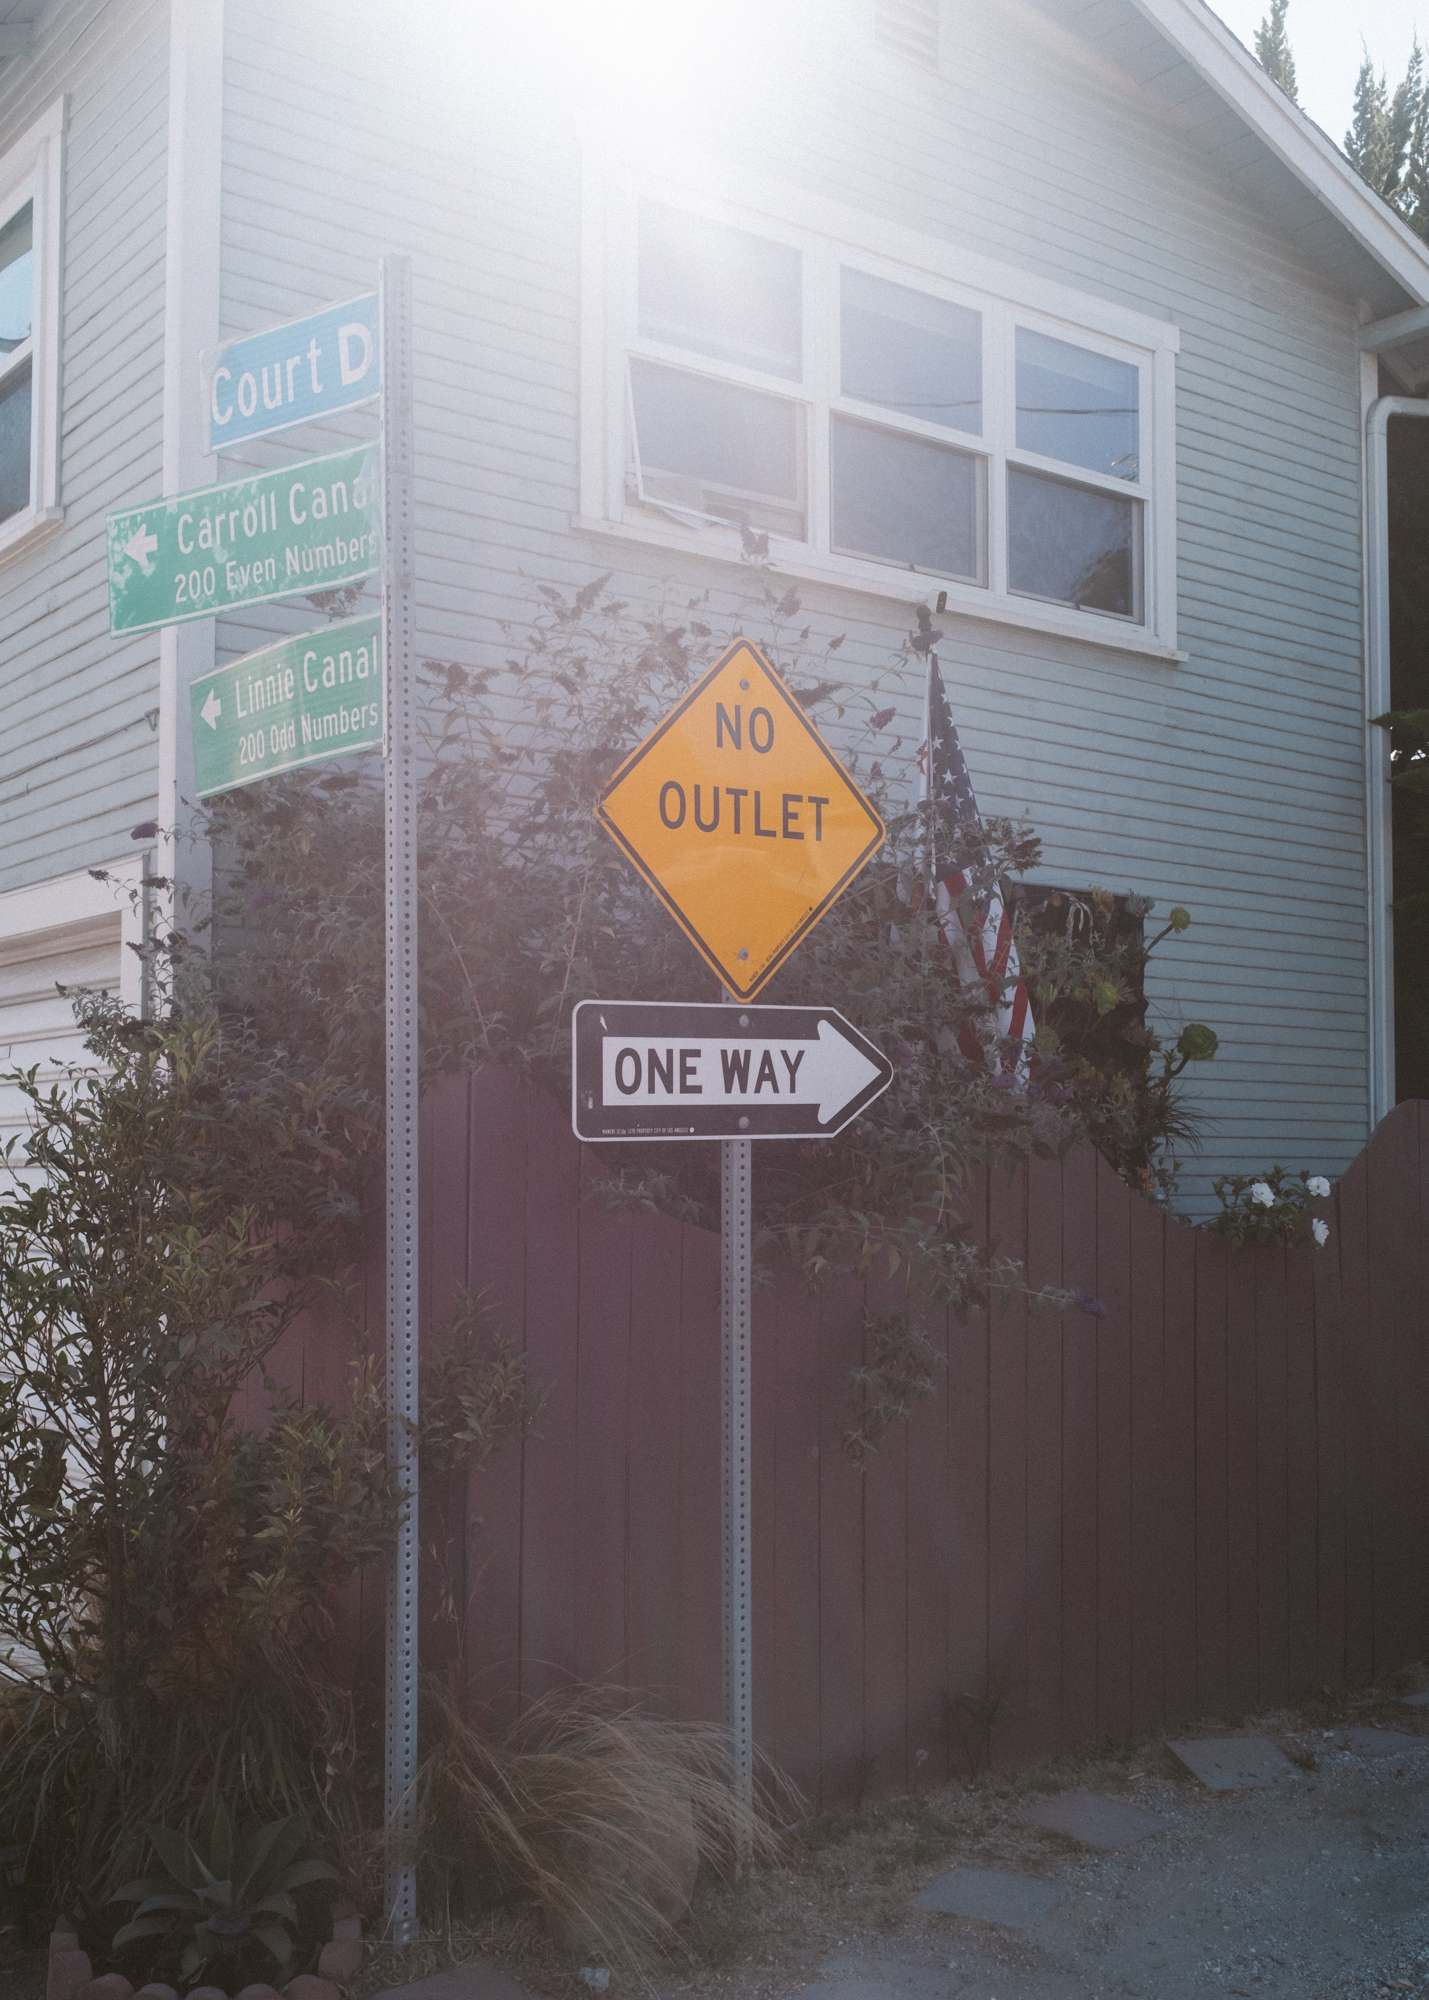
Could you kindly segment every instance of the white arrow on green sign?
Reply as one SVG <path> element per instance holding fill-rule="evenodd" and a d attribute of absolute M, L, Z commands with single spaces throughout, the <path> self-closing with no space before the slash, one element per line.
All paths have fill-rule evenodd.
<path fill-rule="evenodd" d="M 335 755 L 381 746 L 385 730 L 381 619 L 374 614 L 338 623 L 275 644 L 196 678 L 190 686 L 196 793 L 204 798 Z"/>
<path fill-rule="evenodd" d="M 110 624 L 113 633 L 148 630 L 284 596 L 333 588 L 369 576 L 382 561 L 378 447 L 368 444 L 235 482 L 206 488 L 111 515 L 107 523 Z"/>

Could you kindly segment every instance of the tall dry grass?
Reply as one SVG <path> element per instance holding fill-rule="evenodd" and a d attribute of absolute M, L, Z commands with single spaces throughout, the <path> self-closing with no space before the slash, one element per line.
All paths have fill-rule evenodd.
<path fill-rule="evenodd" d="M 644 1965 L 672 1948 L 700 1869 L 731 1876 L 742 1848 L 760 1861 L 778 1852 L 780 1833 L 802 1809 L 795 1789 L 770 1769 L 761 1772 L 752 1812 L 742 1812 L 731 1789 L 726 1734 L 714 1726 L 673 1721 L 641 1711 L 627 1697 L 583 1685 L 539 1699 L 497 1740 L 481 1734 L 445 1691 L 432 1694 L 431 1750 L 423 1769 L 425 1845 L 470 1880 L 475 1876 L 492 1893 L 530 1897 L 566 1944 L 585 1957 L 616 1965 Z"/>

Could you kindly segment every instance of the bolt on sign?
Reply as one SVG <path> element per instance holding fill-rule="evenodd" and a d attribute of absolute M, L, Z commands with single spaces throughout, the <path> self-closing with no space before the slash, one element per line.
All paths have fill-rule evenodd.
<path fill-rule="evenodd" d="M 197 796 L 209 797 L 289 769 L 358 750 L 382 747 L 385 721 L 381 619 L 370 614 L 287 639 L 197 677 L 191 682 L 190 703 Z"/>
<path fill-rule="evenodd" d="M 884 839 L 884 825 L 758 647 L 741 637 L 683 698 L 616 772 L 598 803 L 596 815 L 726 987 L 741 1000 L 758 993 L 874 854 Z"/>

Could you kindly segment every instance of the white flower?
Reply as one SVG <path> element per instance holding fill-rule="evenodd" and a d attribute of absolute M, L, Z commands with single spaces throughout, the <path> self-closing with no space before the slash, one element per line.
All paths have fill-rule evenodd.
<path fill-rule="evenodd" d="M 1251 1185 L 1250 1192 L 1251 1200 L 1257 1204 L 1269 1207 L 1275 1205 L 1276 1196 L 1268 1183 L 1262 1180 L 1258 1180 Z"/>
<path fill-rule="evenodd" d="M 1327 1177 L 1317 1175 L 1309 1177 L 1306 1184 L 1308 1193 L 1312 1196 L 1322 1198 L 1328 1197 L 1332 1191 Z"/>
<path fill-rule="evenodd" d="M 1329 1226 L 1324 1220 L 1317 1218 L 1312 1221 L 1312 1232 L 1318 1246 L 1323 1247 L 1327 1241 L 1330 1233 Z"/>

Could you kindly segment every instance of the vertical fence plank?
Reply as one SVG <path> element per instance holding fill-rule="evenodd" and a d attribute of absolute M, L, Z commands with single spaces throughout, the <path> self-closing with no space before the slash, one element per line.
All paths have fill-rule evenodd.
<path fill-rule="evenodd" d="M 1286 1255 L 1284 1317 L 1286 1364 L 1287 1675 L 1289 1698 L 1300 1699 L 1316 1685 L 1318 1601 L 1317 1548 L 1317 1446 L 1315 1412 L 1315 1329 L 1313 1260 L 1323 1253 L 1296 1246 Z"/>
<path fill-rule="evenodd" d="M 864 1735 L 867 1783 L 878 1789 L 903 1788 L 908 1782 L 907 1706 L 907 1613 L 908 1607 L 907 1472 L 908 1440 L 906 1419 L 894 1418 L 885 1428 L 874 1453 L 863 1462 L 864 1576 Z M 906 1315 L 910 1302 L 905 1284 L 870 1276 L 865 1289 L 865 1307 L 871 1321 L 884 1315 Z M 865 1342 L 865 1362 L 872 1360 L 871 1343 Z"/>
<path fill-rule="evenodd" d="M 781 1264 L 769 1292 L 756 1294 L 757 1339 L 768 1340 L 775 1349 L 778 1370 L 771 1415 L 775 1428 L 775 1567 L 771 1613 L 774 1647 L 770 1701 L 772 1705 L 771 1748 L 777 1762 L 811 1797 L 817 1792 L 820 1757 L 819 1733 L 821 1632 L 820 1619 L 820 1358 L 818 1305 L 790 1267 Z"/>
<path fill-rule="evenodd" d="M 948 1588 L 947 1691 L 950 1704 L 951 1761 L 958 1776 L 980 1767 L 987 1753 L 990 1728 L 987 1613 L 988 1595 L 987 1474 L 988 1315 L 983 1308 L 950 1314 L 948 1513 L 952 1538 Z M 973 1245 L 985 1249 L 988 1239 L 986 1175 L 978 1174 L 968 1191 L 967 1232 Z"/>
<path fill-rule="evenodd" d="M 1361 1156 L 1341 1179 L 1336 1190 L 1340 1252 L 1341 1328 L 1345 1501 L 1345 1673 L 1351 1683 L 1368 1679 L 1373 1667 L 1374 1585 L 1372 1515 L 1373 1465 L 1371 1312 L 1369 1251 L 1368 1174 L 1365 1157 Z"/>
<path fill-rule="evenodd" d="M 1090 1741 L 1097 1732 L 1097 1529 L 1097 1350 L 1101 1321 L 1093 1311 L 1069 1308 L 1063 1320 L 1063 1444 L 1062 1627 L 1061 1648 L 1063 1681 L 1062 1734 L 1065 1744 Z M 1064 1283 L 1089 1307 L 1096 1304 L 1096 1185 L 1093 1157 L 1082 1148 L 1063 1162 L 1062 1242 Z"/>
<path fill-rule="evenodd" d="M 1227 1274 L 1230 1258 L 1226 1242 L 1204 1230 L 1196 1235 L 1196 1526 L 1197 1708 L 1203 1716 L 1224 1716 L 1229 1698 L 1229 1638 L 1227 1572 Z"/>
<path fill-rule="evenodd" d="M 860 1289 L 838 1285 L 821 1299 L 820 1494 L 820 1624 L 822 1647 L 820 1686 L 821 1804 L 846 1803 L 862 1798 L 866 1776 L 864 1729 L 864 1584 L 863 1475 L 847 1449 L 846 1437 L 853 1413 L 853 1373 L 863 1362 L 863 1303 Z"/>
<path fill-rule="evenodd" d="M 1063 1318 L 1060 1310 L 1045 1307 L 1031 1312 L 1027 1333 L 1027 1550 L 1026 1575 L 1028 1749 L 1031 1754 L 1048 1754 L 1061 1743 L 1062 1425 Z M 1062 1285 L 1062 1162 L 1058 1159 L 1032 1159 L 1028 1166 L 1028 1282 L 1033 1291 Z"/>
<path fill-rule="evenodd" d="M 679 1534 L 680 1560 L 680 1713 L 694 1720 L 719 1720 L 723 1716 L 721 1366 L 719 1238 L 715 1233 L 686 1227 L 681 1236 L 681 1323 L 680 1338 L 681 1436 Z"/>
<path fill-rule="evenodd" d="M 1266 1246 L 1254 1258 L 1257 1415 L 1257 1477 L 1259 1706 L 1278 1707 L 1287 1699 L 1289 1634 L 1287 1372 L 1286 1335 L 1286 1249 Z"/>
<path fill-rule="evenodd" d="M 1232 1716 L 1253 1712 L 1259 1702 L 1259 1575 L 1257 1493 L 1257 1365 L 1255 1323 L 1255 1264 L 1260 1251 L 1245 1249 L 1228 1259 L 1226 1295 L 1228 1704 Z"/>
<path fill-rule="evenodd" d="M 1197 1664 L 1199 1644 L 1197 1612 L 1197 1435 L 1196 1262 L 1198 1234 L 1172 1218 L 1166 1222 L 1164 1241 L 1164 1391 L 1163 1395 L 1164 1483 L 1163 1591 L 1164 1595 L 1163 1668 L 1167 1724 L 1180 1727 L 1194 1718 L 1198 1709 Z"/>
<path fill-rule="evenodd" d="M 580 1314 L 577 1413 L 577 1564 L 576 1589 L 578 1669 L 583 1679 L 623 1681 L 626 1677 L 625 1566 L 627 1546 L 627 1452 L 628 1380 L 634 1215 L 606 1207 L 594 1182 L 603 1170 L 587 1148 L 579 1263 Z"/>
<path fill-rule="evenodd" d="M 425 1098 L 419 1127 L 421 1255 L 419 1259 L 422 1357 L 428 1368 L 441 1351 L 439 1333 L 469 1282 L 468 1190 L 471 1175 L 470 1128 L 472 1081 L 464 1076 L 444 1079 Z M 420 1500 L 420 1612 L 423 1622 L 423 1671 L 446 1667 L 459 1675 L 467 1637 L 466 1503 L 468 1479 L 465 1467 L 439 1478 L 423 1477 Z"/>
<path fill-rule="evenodd" d="M 1098 1724 L 1101 1734 L 1124 1740 L 1131 1732 L 1131 1460 L 1130 1191 L 1100 1155 L 1096 1158 L 1097 1242 L 1097 1292 L 1103 1311 L 1097 1330 L 1098 1548 Z"/>
<path fill-rule="evenodd" d="M 988 1684 L 998 1703 L 990 1747 L 996 1763 L 1013 1763 L 1026 1756 L 1030 1741 L 1026 1636 L 1027 1504 L 1027 1380 L 1028 1310 L 1024 1292 L 994 1292 L 989 1309 L 988 1371 Z M 1028 1234 L 1027 1179 L 1025 1165 L 992 1169 L 989 1180 L 989 1232 L 993 1254 L 1012 1258 L 1025 1272 Z"/>
<path fill-rule="evenodd" d="M 1370 1324 L 1374 1483 L 1372 1490 L 1374 1589 L 1374 1672 L 1377 1678 L 1408 1663 L 1413 1656 L 1414 1606 L 1419 1583 L 1413 1525 L 1418 1508 L 1412 1465 L 1413 1382 L 1409 1358 L 1416 1337 L 1419 1198 L 1418 1118 L 1411 1106 L 1400 1106 L 1385 1119 L 1367 1150 L 1370 1295 Z"/>
<path fill-rule="evenodd" d="M 632 1219 L 632 1246 L 628 1405 L 630 1413 L 627 1468 L 626 1641 L 625 1677 L 669 1712 L 675 1701 L 679 1667 L 678 1627 L 680 1399 L 680 1320 L 681 1226 L 669 1217 L 641 1212 Z"/>
<path fill-rule="evenodd" d="M 525 1703 L 545 1695 L 577 1672 L 577 1588 L 579 1540 L 577 1494 L 581 1183 L 582 1148 L 572 1135 L 564 1109 L 532 1091 L 527 1102 L 527 1176 L 524 1223 L 527 1248 L 525 1272 L 525 1351 L 530 1389 L 540 1400 L 540 1411 L 528 1437 L 523 1462 L 523 1517 L 521 1698 Z"/>
<path fill-rule="evenodd" d="M 1420 1247 L 1412 1296 L 1413 1318 L 1409 1360 L 1410 1374 L 1406 1397 L 1411 1412 L 1412 1476 L 1415 1491 L 1413 1513 L 1414 1531 L 1419 1549 L 1429 1547 L 1429 1102 L 1417 1104 L 1418 1149 L 1417 1210 L 1414 1226 L 1414 1241 Z M 1429 1649 L 1429 1581 L 1420 1570 L 1415 1577 L 1415 1618 L 1412 1635 L 1414 1656 L 1422 1658 Z"/>
<path fill-rule="evenodd" d="M 1131 1729 L 1137 1737 L 1163 1728 L 1165 1719 L 1164 1610 L 1168 1584 L 1166 1561 L 1168 1470 L 1165 1401 L 1165 1216 L 1150 1201 L 1130 1197 L 1131 1545 Z"/>
<path fill-rule="evenodd" d="M 490 1722 L 498 1726 L 514 1717 L 518 1703 L 521 1642 L 521 1498 L 523 1442 L 509 1440 L 495 1452 L 484 1470 L 469 1482 L 466 1507 L 467 1651 L 470 1682 Z M 471 1281 L 487 1295 L 494 1324 L 520 1346 L 525 1318 L 526 1093 L 514 1073 L 492 1069 L 473 1080 L 471 1104 L 472 1129 L 468 1219 Z"/>
<path fill-rule="evenodd" d="M 947 1500 L 947 1470 L 950 1452 L 948 1312 L 939 1303 L 915 1298 L 912 1309 L 935 1350 L 932 1391 L 914 1412 L 909 1424 L 907 1506 L 908 1562 L 908 1663 L 909 1749 L 914 1781 L 940 1785 L 948 1779 L 950 1746 L 948 1709 L 947 1639 L 953 1530 Z"/>
<path fill-rule="evenodd" d="M 1316 1492 L 1316 1677 L 1321 1684 L 1337 1690 L 1344 1685 L 1347 1669 L 1347 1630 L 1346 1395 L 1341 1260 L 1344 1249 L 1343 1210 L 1338 1191 L 1325 1211 L 1331 1232 L 1327 1246 L 1316 1253 L 1311 1264 L 1314 1319 Z"/>

